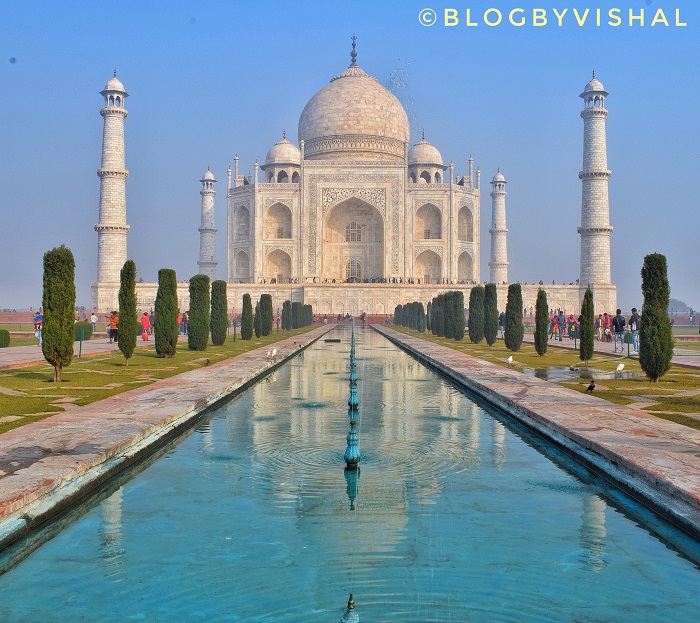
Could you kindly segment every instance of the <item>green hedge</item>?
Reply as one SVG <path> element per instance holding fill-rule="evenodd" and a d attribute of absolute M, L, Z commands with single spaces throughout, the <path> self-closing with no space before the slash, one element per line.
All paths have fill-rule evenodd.
<path fill-rule="evenodd" d="M 92 327 L 91 323 L 85 321 L 81 321 L 74 324 L 74 335 L 75 341 L 79 341 L 81 338 L 81 329 L 83 329 L 83 340 L 85 341 L 90 339 L 92 335 Z"/>
<path fill-rule="evenodd" d="M 4 329 L 0 329 L 0 347 L 8 347 L 10 343 L 10 332 Z"/>

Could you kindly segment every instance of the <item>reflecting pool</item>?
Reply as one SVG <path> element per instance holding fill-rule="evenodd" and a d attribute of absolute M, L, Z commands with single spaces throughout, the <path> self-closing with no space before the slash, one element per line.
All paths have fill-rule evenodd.
<path fill-rule="evenodd" d="M 358 481 L 344 472 L 343 452 L 346 448 L 349 333 L 341 333 L 342 343 L 318 343 L 253 388 L 210 415 L 160 456 L 106 489 L 67 520 L 61 531 L 0 578 L 0 622 L 161 622 L 230 621 L 308 623 L 337 622 L 352 591 L 362 622 L 545 622 L 696 621 L 700 610 L 700 569 L 691 561 L 698 545 L 657 521 L 556 452 L 494 415 L 370 330 L 357 332 L 359 419 L 361 469 Z"/>

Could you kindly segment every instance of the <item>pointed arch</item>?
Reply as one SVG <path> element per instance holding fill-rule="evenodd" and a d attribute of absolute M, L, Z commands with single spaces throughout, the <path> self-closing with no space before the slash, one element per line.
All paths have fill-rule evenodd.
<path fill-rule="evenodd" d="M 248 254 L 244 251 L 240 251 L 234 255 L 233 276 L 233 283 L 248 283 L 250 280 L 250 262 Z"/>
<path fill-rule="evenodd" d="M 439 283 L 442 278 L 442 261 L 438 254 L 431 250 L 422 251 L 416 258 L 415 263 L 415 278 L 421 279 L 424 284 Z"/>
<path fill-rule="evenodd" d="M 423 205 L 417 210 L 415 220 L 415 239 L 442 239 L 441 223 L 442 217 L 440 209 L 433 204 L 429 203 Z"/>
<path fill-rule="evenodd" d="M 278 202 L 268 208 L 265 217 L 265 238 L 270 239 L 287 239 L 292 237 L 292 214 L 290 208 L 283 204 Z"/>
<path fill-rule="evenodd" d="M 464 252 L 459 255 L 458 261 L 457 276 L 459 281 L 470 282 L 474 280 L 473 259 L 470 253 Z"/>
<path fill-rule="evenodd" d="M 246 206 L 239 205 L 234 208 L 234 217 L 233 221 L 234 233 L 233 239 L 237 241 L 248 240 L 250 235 L 250 214 Z"/>
<path fill-rule="evenodd" d="M 474 232 L 473 217 L 471 209 L 467 205 L 460 208 L 458 215 L 458 241 L 473 242 L 474 240 Z"/>
<path fill-rule="evenodd" d="M 289 254 L 280 249 L 276 249 L 266 256 L 265 267 L 265 276 L 269 282 L 274 278 L 277 283 L 289 283 L 291 276 L 291 258 Z"/>

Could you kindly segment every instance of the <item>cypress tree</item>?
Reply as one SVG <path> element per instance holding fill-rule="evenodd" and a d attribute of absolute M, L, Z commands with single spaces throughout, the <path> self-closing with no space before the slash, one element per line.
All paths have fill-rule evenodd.
<path fill-rule="evenodd" d="M 440 337 L 445 337 L 445 322 L 444 309 L 445 295 L 441 294 L 436 297 L 433 309 L 434 316 L 433 323 L 434 327 L 433 334 Z"/>
<path fill-rule="evenodd" d="M 641 367 L 651 382 L 655 382 L 670 369 L 674 343 L 672 335 L 672 324 L 668 316 L 668 309 L 670 297 L 670 287 L 667 275 L 667 264 L 665 255 L 654 253 L 646 256 L 641 270 L 643 302 L 639 340 L 639 359 Z"/>
<path fill-rule="evenodd" d="M 216 280 L 212 283 L 211 292 L 211 337 L 213 345 L 219 346 L 225 343 L 228 324 L 227 307 L 227 289 L 226 282 L 222 280 Z"/>
<path fill-rule="evenodd" d="M 432 333 L 432 325 L 431 327 L 432 319 L 432 301 L 429 301 L 427 305 L 426 316 L 426 327 L 427 331 L 431 331 Z"/>
<path fill-rule="evenodd" d="M 443 294 L 442 312 L 443 326 L 443 333 L 445 338 L 454 338 L 454 325 L 453 312 L 454 308 L 453 299 L 453 291 L 449 291 Z"/>
<path fill-rule="evenodd" d="M 497 289 L 496 284 L 490 283 L 485 286 L 484 299 L 484 336 L 488 345 L 491 346 L 496 342 L 498 334 L 498 316 L 499 316 L 497 300 Z"/>
<path fill-rule="evenodd" d="M 271 294 L 262 294 L 260 298 L 260 307 L 262 316 L 261 319 L 261 330 L 263 337 L 271 334 L 272 330 L 274 314 Z"/>
<path fill-rule="evenodd" d="M 256 302 L 254 317 L 253 325 L 256 338 L 260 337 L 262 333 L 262 313 L 260 307 L 260 301 Z"/>
<path fill-rule="evenodd" d="M 253 323 L 252 304 L 250 294 L 247 293 L 243 295 L 242 307 L 241 330 L 241 339 L 246 340 L 252 339 L 253 331 Z"/>
<path fill-rule="evenodd" d="M 453 338 L 458 341 L 463 340 L 465 332 L 464 303 L 464 295 L 462 291 L 453 291 Z"/>
<path fill-rule="evenodd" d="M 593 294 L 589 286 L 586 290 L 583 298 L 581 310 L 580 336 L 579 355 L 581 360 L 588 366 L 588 361 L 593 357 L 594 349 L 595 327 L 595 319 L 593 298 Z"/>
<path fill-rule="evenodd" d="M 138 322 L 136 306 L 137 302 L 135 289 L 136 275 L 136 267 L 133 260 L 127 260 L 122 267 L 120 274 L 120 287 L 118 295 L 119 307 L 119 335 L 118 346 L 125 358 L 126 365 L 128 365 L 129 358 L 133 355 L 136 345 L 138 330 Z"/>
<path fill-rule="evenodd" d="M 300 328 L 302 325 L 302 304 L 299 302 L 292 302 L 291 307 L 291 328 L 294 329 Z"/>
<path fill-rule="evenodd" d="M 418 332 L 426 332 L 426 315 L 424 307 L 422 302 L 418 302 Z"/>
<path fill-rule="evenodd" d="M 75 287 L 75 262 L 72 252 L 66 246 L 62 245 L 45 253 L 43 259 L 43 289 L 42 306 L 43 310 L 42 335 L 42 352 L 47 362 L 54 367 L 54 382 L 60 382 L 63 368 L 69 366 L 72 360 L 74 347 L 74 331 L 76 292 Z"/>
<path fill-rule="evenodd" d="M 508 288 L 508 293 L 504 331 L 504 338 L 506 347 L 510 350 L 515 351 L 519 350 L 523 341 L 524 329 L 522 318 L 523 311 L 522 292 L 520 284 L 511 284 Z"/>
<path fill-rule="evenodd" d="M 166 358 L 172 356 L 176 353 L 179 329 L 177 320 L 178 312 L 177 287 L 176 272 L 171 269 L 160 269 L 158 273 L 158 289 L 155 302 L 154 311 L 155 317 L 153 330 L 155 338 L 155 348 L 158 356 Z"/>
<path fill-rule="evenodd" d="M 468 324 L 470 341 L 473 343 L 480 343 L 484 337 L 485 319 L 485 290 L 483 286 L 477 285 L 471 289 L 469 300 L 469 319 Z"/>
<path fill-rule="evenodd" d="M 394 321 L 397 326 L 403 326 L 403 306 L 400 304 L 396 306 L 395 313 Z"/>
<path fill-rule="evenodd" d="M 210 328 L 210 310 L 211 306 L 210 293 L 210 280 L 207 275 L 199 274 L 191 278 L 189 284 L 190 304 L 188 328 L 188 345 L 189 349 L 198 351 L 205 350 L 207 346 Z"/>
<path fill-rule="evenodd" d="M 549 315 L 549 311 L 546 293 L 541 287 L 538 291 L 536 300 L 534 344 L 537 353 L 542 357 L 547 351 L 548 343 Z"/>
<path fill-rule="evenodd" d="M 291 330 L 291 301 L 286 299 L 283 303 L 282 314 L 282 329 L 286 331 Z"/>

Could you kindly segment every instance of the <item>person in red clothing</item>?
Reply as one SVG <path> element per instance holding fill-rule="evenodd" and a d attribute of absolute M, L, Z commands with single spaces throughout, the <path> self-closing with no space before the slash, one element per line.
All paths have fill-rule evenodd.
<path fill-rule="evenodd" d="M 142 338 L 144 341 L 148 340 L 151 332 L 150 318 L 147 312 L 144 312 L 143 317 L 142 315 L 141 322 L 143 331 L 142 332 Z"/>
<path fill-rule="evenodd" d="M 606 311 L 603 317 L 603 337 L 604 341 L 610 342 L 612 341 L 611 324 L 611 318 Z"/>

